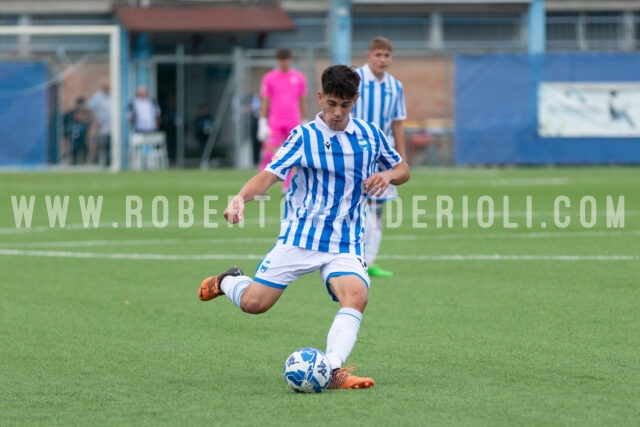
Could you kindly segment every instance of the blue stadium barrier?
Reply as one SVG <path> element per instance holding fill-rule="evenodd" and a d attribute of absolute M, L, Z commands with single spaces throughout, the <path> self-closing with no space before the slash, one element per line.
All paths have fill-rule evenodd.
<path fill-rule="evenodd" d="M 0 166 L 38 166 L 47 164 L 47 149 L 49 134 L 47 111 L 47 65 L 42 62 L 0 62 Z"/>
<path fill-rule="evenodd" d="M 520 54 L 456 55 L 455 60 L 455 165 L 473 165 L 620 164 L 640 164 L 640 138 L 580 137 L 541 137 L 538 133 L 538 84 L 545 82 L 629 82 L 640 83 L 640 54 L 582 54 L 569 53 L 536 55 Z"/>

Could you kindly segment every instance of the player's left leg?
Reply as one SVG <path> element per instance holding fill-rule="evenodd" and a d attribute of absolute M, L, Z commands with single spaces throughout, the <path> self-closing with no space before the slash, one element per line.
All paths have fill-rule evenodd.
<path fill-rule="evenodd" d="M 352 373 L 355 369 L 353 365 L 342 367 L 352 350 L 356 342 L 363 313 L 366 307 L 368 299 L 368 279 L 363 263 L 359 261 L 357 257 L 344 254 L 339 255 L 331 254 L 335 259 L 322 269 L 321 273 L 333 298 L 339 302 L 341 307 L 335 316 L 327 336 L 327 345 L 326 354 L 332 369 L 332 380 L 328 388 L 337 389 L 371 388 L 376 382 L 371 378 L 357 376 Z"/>

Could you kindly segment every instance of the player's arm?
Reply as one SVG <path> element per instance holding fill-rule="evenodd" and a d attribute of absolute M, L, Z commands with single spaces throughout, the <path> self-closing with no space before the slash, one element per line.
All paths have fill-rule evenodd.
<path fill-rule="evenodd" d="M 404 129 L 402 120 L 396 120 L 391 122 L 391 130 L 394 138 L 395 144 L 395 148 L 405 162 L 407 161 L 406 152 L 405 148 L 406 146 Z"/>
<path fill-rule="evenodd" d="M 390 184 L 396 185 L 400 185 L 408 181 L 410 177 L 410 173 L 408 163 L 404 161 L 401 154 L 393 147 L 389 144 L 383 132 L 378 129 L 379 135 L 381 142 L 381 154 L 378 161 L 384 170 L 373 174 L 364 181 L 364 189 L 367 194 L 374 197 L 381 196 Z"/>
<path fill-rule="evenodd" d="M 231 199 L 223 214 L 227 221 L 233 224 L 240 222 L 242 220 L 244 212 L 244 204 L 249 201 L 254 200 L 256 196 L 264 195 L 273 184 L 279 180 L 277 176 L 270 172 L 262 171 L 250 179 L 241 189 L 236 196 Z"/>
<path fill-rule="evenodd" d="M 380 197 L 390 184 L 396 185 L 400 185 L 406 182 L 410 179 L 410 172 L 408 164 L 404 161 L 402 161 L 394 166 L 393 168 L 385 171 L 374 173 L 364 181 L 364 189 L 369 196 Z"/>

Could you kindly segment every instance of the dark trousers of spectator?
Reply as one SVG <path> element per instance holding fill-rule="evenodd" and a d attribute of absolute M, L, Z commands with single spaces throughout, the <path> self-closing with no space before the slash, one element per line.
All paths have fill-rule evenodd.
<path fill-rule="evenodd" d="M 250 128 L 250 132 L 252 143 L 252 160 L 254 166 L 258 166 L 260 162 L 261 154 L 261 147 L 262 147 L 261 143 L 258 139 L 257 136 L 258 122 L 258 118 L 252 115 L 251 114 Z"/>
<path fill-rule="evenodd" d="M 97 143 L 97 163 L 102 166 L 110 166 L 111 160 L 111 139 L 110 135 L 100 135 L 96 137 Z"/>
<path fill-rule="evenodd" d="M 86 159 L 87 155 L 87 149 L 85 141 L 81 141 L 75 140 L 77 141 L 72 141 L 71 146 L 71 165 L 81 165 L 85 164 Z"/>

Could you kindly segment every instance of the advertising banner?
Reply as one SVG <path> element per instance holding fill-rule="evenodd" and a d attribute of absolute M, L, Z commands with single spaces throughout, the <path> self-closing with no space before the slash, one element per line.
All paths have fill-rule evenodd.
<path fill-rule="evenodd" d="M 628 138 L 640 136 L 640 82 L 636 83 L 602 82 L 595 83 L 561 82 L 545 82 L 538 85 L 538 130 L 539 136 L 544 138 L 555 137 L 603 137 Z"/>

